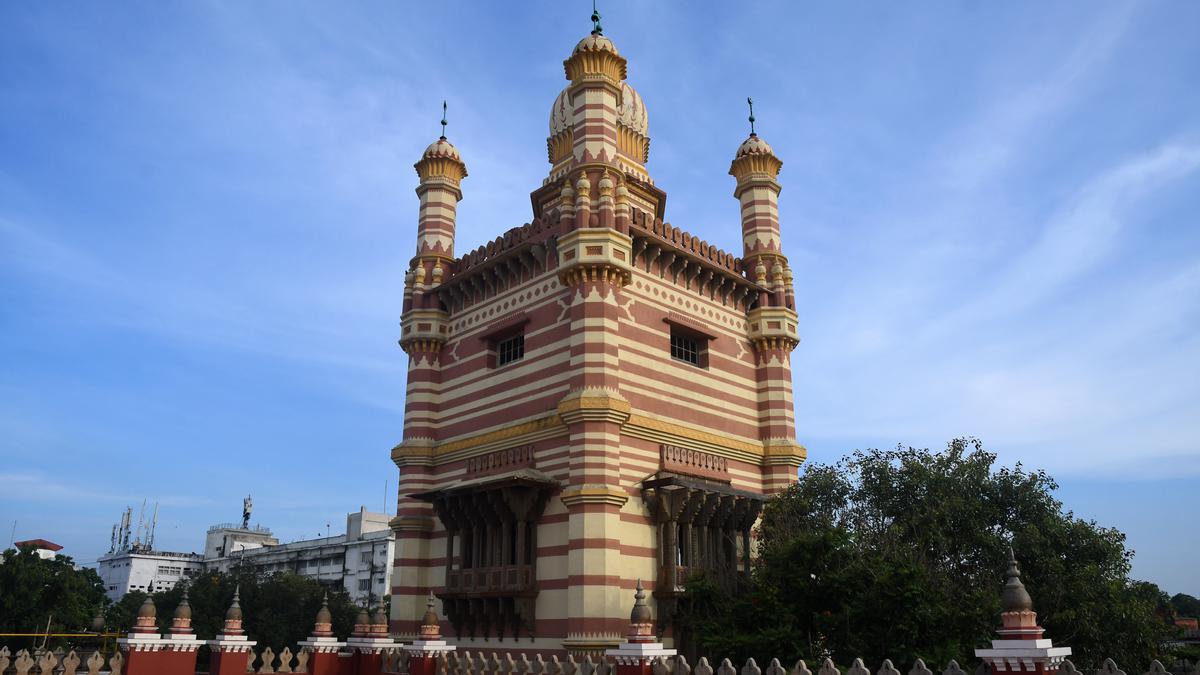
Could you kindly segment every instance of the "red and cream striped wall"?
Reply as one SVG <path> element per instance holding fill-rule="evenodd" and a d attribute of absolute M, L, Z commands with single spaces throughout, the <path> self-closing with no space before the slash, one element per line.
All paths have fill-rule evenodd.
<path fill-rule="evenodd" d="M 457 639 L 465 648 L 589 652 L 618 644 L 628 624 L 629 598 L 639 578 L 652 585 L 657 573 L 656 525 L 641 496 L 641 483 L 663 469 L 663 446 L 715 455 L 732 488 L 769 495 L 793 482 L 805 452 L 794 431 L 790 354 L 798 341 L 790 271 L 781 250 L 775 177 L 782 163 L 754 136 L 740 147 L 731 169 L 741 204 L 743 257 L 736 260 L 696 239 L 631 226 L 632 211 L 662 214 L 666 199 L 645 174 L 648 145 L 645 105 L 625 80 L 626 61 L 604 35 L 594 34 L 582 40 L 564 64 L 569 82 L 551 115 L 550 178 L 534 194 L 536 221 L 460 258 L 454 258 L 454 219 L 467 166 L 445 138 L 433 143 L 417 165 L 420 180 L 417 254 L 406 278 L 401 344 L 410 357 L 402 442 L 391 451 L 400 472 L 391 614 L 393 634 L 415 634 L 428 594 L 445 584 L 446 531 L 428 503 L 410 497 L 450 487 L 514 457 L 559 482 L 538 522 L 536 534 L 536 619 L 533 639 Z M 670 358 L 672 328 L 699 336 L 707 346 L 701 366 Z M 497 366 L 494 337 L 524 334 L 524 358 Z M 731 206 L 731 240 L 739 229 Z"/>

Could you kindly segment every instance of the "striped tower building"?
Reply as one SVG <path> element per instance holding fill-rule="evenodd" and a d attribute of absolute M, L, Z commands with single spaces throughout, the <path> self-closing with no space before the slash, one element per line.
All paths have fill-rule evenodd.
<path fill-rule="evenodd" d="M 553 102 L 548 141 L 549 176 L 532 195 L 533 220 L 455 258 L 455 208 L 467 167 L 444 135 L 415 164 L 420 180 L 417 254 L 406 277 L 401 343 L 410 360 L 403 441 L 391 451 L 400 473 L 391 627 L 393 633 L 414 637 L 430 590 L 440 599 L 446 632 L 460 648 L 597 654 L 620 643 L 628 623 L 628 598 L 642 578 L 651 587 L 658 632 L 669 642 L 685 639 L 671 629 L 675 602 L 689 574 L 702 572 L 735 587 L 749 571 L 752 529 L 764 497 L 793 483 L 806 451 L 795 440 L 789 357 L 798 340 L 790 271 L 781 250 L 777 204 L 780 161 L 754 133 L 738 149 L 731 169 L 741 207 L 743 250 L 740 258 L 662 221 L 666 197 L 646 172 L 649 147 L 647 107 L 626 80 L 627 62 L 593 17 L 595 28 L 563 63 L 568 84 Z"/>

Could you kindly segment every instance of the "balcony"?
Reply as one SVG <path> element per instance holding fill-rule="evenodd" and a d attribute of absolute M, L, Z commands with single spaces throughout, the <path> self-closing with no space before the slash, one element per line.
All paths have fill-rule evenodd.
<path fill-rule="evenodd" d="M 445 593 L 446 597 L 488 597 L 536 595 L 533 565 L 507 565 L 500 566 L 450 570 L 447 574 Z"/>

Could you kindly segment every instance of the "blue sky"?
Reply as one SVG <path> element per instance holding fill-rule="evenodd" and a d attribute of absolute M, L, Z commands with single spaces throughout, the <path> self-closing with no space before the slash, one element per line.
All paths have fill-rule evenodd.
<path fill-rule="evenodd" d="M 257 518 L 287 540 L 316 534 L 361 505 L 380 510 L 397 480 L 387 452 L 400 437 L 406 361 L 396 344 L 404 267 L 413 251 L 417 205 L 412 164 L 439 131 L 440 102 L 450 101 L 450 135 L 471 169 L 460 207 L 458 249 L 463 252 L 530 218 L 528 194 L 546 176 L 546 117 L 564 81 L 560 62 L 590 28 L 588 3 L 265 2 L 0 3 L 0 528 L 59 541 L 82 562 L 97 558 L 124 506 L 161 501 L 159 546 L 198 549 L 207 524 L 237 519 L 243 494 L 254 494 Z M 1200 3 L 671 3 L 604 0 L 605 23 L 650 111 L 652 176 L 669 195 L 667 220 L 732 251 L 739 245 L 738 212 L 727 165 L 746 132 L 745 96 L 755 96 L 759 130 L 783 160 L 781 210 L 785 247 L 795 271 L 803 340 L 794 357 L 798 433 L 815 461 L 832 461 L 854 448 L 903 444 L 938 447 L 958 435 L 978 435 L 1005 462 L 1047 469 L 1063 484 L 1059 497 L 1077 513 L 1128 532 L 1138 577 L 1199 596 L 1200 355 Z"/>

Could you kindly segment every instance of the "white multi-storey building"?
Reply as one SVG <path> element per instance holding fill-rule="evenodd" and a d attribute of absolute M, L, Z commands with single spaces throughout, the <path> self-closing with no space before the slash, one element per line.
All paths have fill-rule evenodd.
<path fill-rule="evenodd" d="M 117 600 L 129 591 L 136 590 L 149 593 L 171 589 L 182 580 L 193 578 L 203 572 L 205 568 L 202 555 L 195 553 L 180 553 L 139 549 L 110 553 L 98 559 L 98 572 L 104 584 L 107 595 L 113 600 Z"/>
<path fill-rule="evenodd" d="M 111 553 L 99 559 L 99 572 L 109 596 L 115 600 L 131 590 L 154 592 L 171 588 L 180 581 L 207 571 L 228 572 L 235 568 L 247 566 L 262 574 L 290 572 L 312 578 L 327 587 L 344 589 L 357 604 L 376 605 L 391 587 L 391 563 L 395 549 L 395 537 L 389 526 L 387 514 L 367 512 L 364 506 L 359 512 L 347 514 L 345 534 L 281 544 L 266 528 L 220 524 L 208 529 L 203 554 L 153 551 L 136 545 Z"/>

